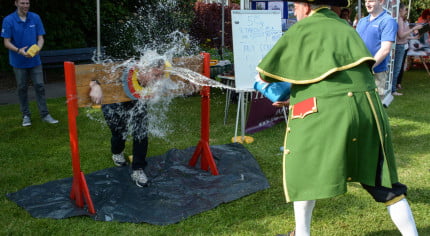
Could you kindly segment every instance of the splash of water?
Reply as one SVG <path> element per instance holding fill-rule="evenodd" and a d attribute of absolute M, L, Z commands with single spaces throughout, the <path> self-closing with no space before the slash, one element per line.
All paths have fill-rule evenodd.
<path fill-rule="evenodd" d="M 200 50 L 196 42 L 190 39 L 189 35 L 176 30 L 170 31 L 159 26 L 167 25 L 165 23 L 166 18 L 160 17 L 158 12 L 140 7 L 135 15 L 131 16 L 129 20 L 125 21 L 121 28 L 115 29 L 118 33 L 118 49 L 121 50 L 121 41 L 132 45 L 133 50 L 127 50 L 126 54 L 137 55 L 126 59 L 116 60 L 111 58 L 107 58 L 100 63 L 112 66 L 106 66 L 108 74 L 114 74 L 119 72 L 123 72 L 125 68 L 137 68 L 141 73 L 145 73 L 152 63 L 160 59 L 167 61 L 172 62 L 174 58 L 198 55 Z M 234 89 L 191 70 L 184 68 L 180 65 L 168 69 L 168 73 L 173 76 L 179 77 L 179 79 L 169 78 L 165 78 L 161 80 L 156 80 L 146 85 L 145 89 L 141 90 L 140 98 L 135 105 L 137 109 L 128 111 L 122 116 L 133 117 L 140 113 L 145 112 L 148 126 L 148 132 L 140 135 L 148 135 L 165 139 L 173 132 L 173 128 L 167 122 L 169 107 L 173 99 L 177 97 L 186 96 L 199 92 L 202 86 L 207 86 L 226 89 Z M 175 9 L 176 5 L 176 1 L 170 0 L 164 0 L 159 3 L 158 9 L 164 9 L 165 12 L 174 12 L 167 9 Z M 129 132 L 124 135 L 129 138 L 137 127 L 132 127 L 137 121 L 130 117 L 127 122 L 129 127 Z M 97 115 L 90 111 L 87 111 L 87 115 L 90 119 L 105 123 L 101 115 Z M 111 83 L 118 83 L 119 78 L 115 78 Z"/>
<path fill-rule="evenodd" d="M 174 98 L 188 96 L 196 93 L 200 91 L 202 86 L 208 86 L 216 88 L 235 90 L 235 88 L 221 83 L 215 80 L 209 78 L 189 69 L 180 67 L 170 67 L 167 71 L 172 75 L 179 77 L 179 79 L 171 79 L 170 77 L 158 80 L 154 80 L 147 84 L 146 88 L 140 91 L 140 98 L 136 104 L 136 109 L 125 111 L 126 112 L 140 113 L 145 112 L 148 123 L 148 133 L 140 133 L 142 137 L 147 135 L 164 139 L 173 131 L 171 125 L 167 122 L 168 118 L 167 116 L 169 109 L 169 107 Z M 118 70 L 124 67 L 133 67 L 144 68 L 149 63 L 141 61 L 137 64 L 131 60 L 129 60 L 120 65 L 116 65 L 110 68 L 110 71 Z M 123 114 L 119 117 L 129 117 L 127 122 L 129 127 L 128 132 L 124 134 L 125 138 L 130 136 L 137 128 L 133 118 L 136 114 Z M 101 117 L 88 110 L 87 115 L 90 119 L 102 122 Z M 152 58 L 159 58 L 157 55 Z M 114 113 L 119 111 L 110 111 Z"/>
<path fill-rule="evenodd" d="M 236 90 L 235 88 L 224 84 L 217 81 L 209 78 L 201 74 L 186 68 L 178 67 L 173 67 L 168 69 L 168 70 L 171 74 L 176 75 L 192 84 L 199 86 L 207 86 L 217 88 L 225 89 Z"/>

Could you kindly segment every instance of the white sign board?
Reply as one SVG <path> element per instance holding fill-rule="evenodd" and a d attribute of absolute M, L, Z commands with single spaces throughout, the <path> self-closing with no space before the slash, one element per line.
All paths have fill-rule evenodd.
<path fill-rule="evenodd" d="M 277 10 L 232 10 L 233 51 L 234 55 L 235 85 L 236 89 L 246 91 L 253 90 L 256 72 L 256 66 L 282 35 L 281 11 Z"/>

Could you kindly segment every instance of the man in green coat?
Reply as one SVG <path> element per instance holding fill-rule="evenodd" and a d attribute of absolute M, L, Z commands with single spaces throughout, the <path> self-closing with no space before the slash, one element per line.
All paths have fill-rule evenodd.
<path fill-rule="evenodd" d="M 329 5 L 343 7 L 348 5 L 347 0 L 295 0 L 294 9 L 298 22 L 290 28 L 261 61 L 257 69 L 262 80 L 269 82 L 285 81 L 292 83 L 290 102 L 290 110 L 284 146 L 283 173 L 285 195 L 287 202 L 293 202 L 296 222 L 295 235 L 310 235 L 311 218 L 316 199 L 329 198 L 345 193 L 348 181 L 360 182 L 376 201 L 385 203 L 393 221 L 403 235 L 418 235 L 410 207 L 405 198 L 407 187 L 398 181 L 388 119 L 380 100 L 371 69 L 375 61 L 356 31 L 329 9 Z"/>

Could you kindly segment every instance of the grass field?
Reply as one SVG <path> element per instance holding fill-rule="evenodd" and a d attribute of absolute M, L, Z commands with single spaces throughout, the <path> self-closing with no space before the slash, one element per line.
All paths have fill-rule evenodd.
<path fill-rule="evenodd" d="M 144 223 L 140 224 L 95 221 L 88 217 L 77 217 L 61 220 L 32 218 L 26 211 L 7 199 L 5 195 L 31 185 L 42 184 L 53 180 L 70 177 L 72 173 L 65 98 L 47 100 L 52 116 L 60 120 L 59 125 L 51 125 L 41 122 L 38 118 L 36 105 L 32 101 L 33 123 L 32 127 L 21 127 L 21 117 L 18 105 L 8 105 L 0 106 L 0 220 L 0 235 L 7 235 L 227 235 L 274 235 L 292 230 L 294 223 L 292 204 L 286 204 L 283 197 L 281 164 L 282 158 L 279 148 L 283 140 L 285 124 L 279 124 L 269 129 L 253 134 L 254 143 L 244 145 L 256 158 L 270 183 L 270 188 L 229 203 L 221 205 L 212 210 L 190 217 L 176 224 L 165 226 L 157 226 Z M 408 199 L 413 211 L 420 235 L 430 235 L 430 95 L 430 78 L 423 70 L 412 70 L 405 73 L 402 92 L 406 95 L 396 98 L 387 110 L 391 123 L 400 180 L 409 187 Z M 317 201 L 313 216 L 312 235 L 400 235 L 388 215 L 386 209 L 382 204 L 374 202 L 370 195 L 356 183 L 350 183 L 348 193 L 334 198 Z M 196 145 L 199 141 L 200 121 L 200 95 L 183 98 L 177 98 L 172 102 L 167 116 L 169 128 L 172 132 L 165 139 L 155 138 L 150 139 L 148 156 L 160 155 L 172 148 L 185 148 Z M 100 120 L 100 112 L 96 110 L 81 109 L 78 118 L 81 168 L 84 173 L 89 173 L 112 166 L 109 148 L 110 132 Z M 211 95 L 211 134 L 210 145 L 228 144 L 234 135 L 236 107 L 231 105 L 227 125 L 223 124 L 225 97 L 224 91 L 213 89 Z M 130 153 L 129 144 L 126 153 Z"/>

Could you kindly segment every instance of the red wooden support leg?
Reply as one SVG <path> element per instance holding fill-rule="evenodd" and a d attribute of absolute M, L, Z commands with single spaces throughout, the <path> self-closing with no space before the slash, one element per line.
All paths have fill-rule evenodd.
<path fill-rule="evenodd" d="M 218 175 L 219 173 L 212 155 L 209 144 L 209 138 L 210 116 L 210 89 L 208 86 L 204 86 L 201 91 L 201 98 L 202 96 L 201 105 L 201 138 L 191 159 L 189 163 L 190 166 L 194 166 L 197 162 L 199 156 L 202 156 L 200 165 L 202 169 L 206 171 L 210 168 L 212 175 Z M 210 53 L 202 53 L 204 57 L 203 66 L 203 73 L 206 77 L 210 77 Z"/>
<path fill-rule="evenodd" d="M 83 208 L 84 204 L 84 202 L 82 198 L 80 183 L 79 179 L 75 177 L 74 176 L 72 183 L 72 185 L 70 193 L 70 198 L 75 201 L 75 205 L 76 205 L 81 208 Z"/>
<path fill-rule="evenodd" d="M 69 134 L 70 140 L 70 144 L 72 156 L 73 180 L 70 195 L 70 199 L 75 200 L 75 204 L 82 209 L 84 206 L 84 199 L 87 204 L 89 211 L 92 215 L 96 213 L 92 202 L 84 175 L 80 168 L 80 161 L 78 143 L 78 139 L 76 121 L 76 117 L 78 114 L 77 95 L 74 62 L 64 62 L 64 66 L 66 86 L 66 92 L 68 115 Z"/>
<path fill-rule="evenodd" d="M 192 157 L 189 162 L 190 167 L 191 166 L 195 166 L 198 160 L 198 157 L 201 155 L 202 149 L 201 141 L 199 141 L 199 142 Z"/>
<path fill-rule="evenodd" d="M 95 214 L 96 212 L 92 201 L 88 187 L 86 181 L 85 177 L 83 172 L 80 172 L 80 181 L 82 188 L 81 187 L 82 192 L 81 193 L 83 196 L 88 207 L 88 211 L 92 214 Z"/>

